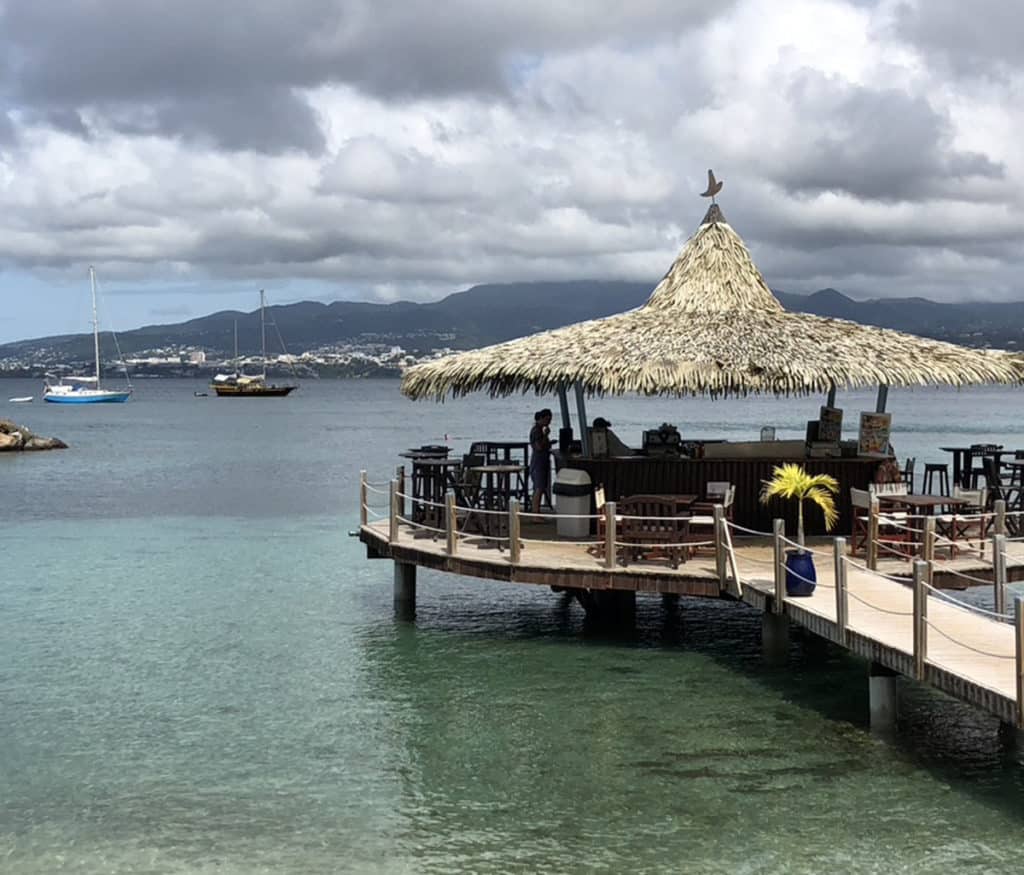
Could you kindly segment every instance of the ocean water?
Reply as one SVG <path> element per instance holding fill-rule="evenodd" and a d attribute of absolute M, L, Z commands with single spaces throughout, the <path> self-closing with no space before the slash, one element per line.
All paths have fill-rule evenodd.
<path fill-rule="evenodd" d="M 657 599 L 639 601 L 637 635 L 628 641 L 603 638 L 585 626 L 580 608 L 547 591 L 421 572 L 416 622 L 392 616 L 390 563 L 367 560 L 356 538 L 358 470 L 385 480 L 408 445 L 526 435 L 534 409 L 553 399 L 472 397 L 441 405 L 406 402 L 393 382 L 310 382 L 289 399 L 196 399 L 189 381 L 141 381 L 130 404 L 74 407 L 5 404 L 8 397 L 39 392 L 35 382 L 0 381 L 0 413 L 71 444 L 66 452 L 0 455 L 0 871 L 13 873 L 654 872 L 1018 872 L 1024 819 L 1024 755 L 1001 744 L 994 719 L 907 681 L 901 733 L 884 741 L 867 732 L 867 665 L 809 636 L 794 633 L 788 664 L 772 669 L 761 662 L 758 614 L 736 604 L 689 600 L 667 613 Z M 939 445 L 989 441 L 1024 448 L 1019 390 L 890 392 L 899 455 L 944 462 Z M 797 437 L 822 400 L 606 399 L 589 405 L 632 442 L 643 427 L 673 421 L 686 436 L 754 438 L 763 424 Z M 849 424 L 875 400 L 864 393 L 839 396 Z"/>

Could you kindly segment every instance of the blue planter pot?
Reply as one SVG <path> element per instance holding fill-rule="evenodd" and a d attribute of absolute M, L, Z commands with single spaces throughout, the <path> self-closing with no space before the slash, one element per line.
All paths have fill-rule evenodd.
<path fill-rule="evenodd" d="M 788 596 L 809 596 L 814 592 L 816 585 L 816 575 L 812 554 L 808 552 L 801 552 L 797 550 L 789 550 L 786 556 L 786 592 Z"/>

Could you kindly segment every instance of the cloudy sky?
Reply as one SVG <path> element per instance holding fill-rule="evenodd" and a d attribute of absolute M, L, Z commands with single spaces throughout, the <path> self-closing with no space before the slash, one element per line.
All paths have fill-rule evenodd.
<path fill-rule="evenodd" d="M 703 214 L 707 167 L 726 182 L 719 200 L 773 287 L 798 292 L 832 286 L 857 297 L 924 295 L 937 299 L 1024 299 L 1024 20 L 1017 0 L 716 0 L 394 0 L 174 0 L 0 0 L 0 341 L 87 329 L 87 265 L 96 264 L 109 320 L 118 328 L 179 320 L 229 307 L 253 309 L 261 286 L 275 303 L 306 299 L 426 299 L 488 281 L 600 277 L 658 280 Z"/>

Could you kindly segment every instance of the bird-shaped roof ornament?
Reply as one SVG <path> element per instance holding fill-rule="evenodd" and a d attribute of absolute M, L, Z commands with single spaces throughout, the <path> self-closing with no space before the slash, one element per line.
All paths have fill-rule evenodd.
<path fill-rule="evenodd" d="M 710 197 L 713 205 L 715 202 L 715 196 L 721 189 L 723 185 L 723 181 L 716 181 L 713 171 L 709 168 L 708 173 L 708 185 L 706 191 L 701 193 L 701 197 Z"/>

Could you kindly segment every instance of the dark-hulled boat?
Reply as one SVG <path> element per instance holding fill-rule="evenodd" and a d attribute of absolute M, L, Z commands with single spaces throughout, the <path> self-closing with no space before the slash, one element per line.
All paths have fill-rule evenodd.
<path fill-rule="evenodd" d="M 258 375 L 248 375 L 237 372 L 230 374 L 216 374 L 210 387 L 218 397 L 281 397 L 286 396 L 298 387 L 294 385 L 285 385 L 267 384 L 266 375 L 266 340 L 265 295 L 263 290 L 260 290 L 261 352 L 264 371 Z M 236 321 L 235 340 L 235 360 L 236 368 L 238 363 L 237 325 Z"/>

